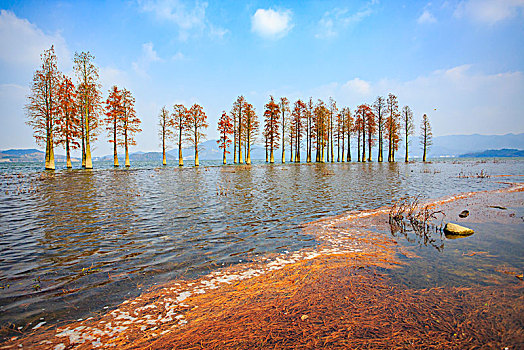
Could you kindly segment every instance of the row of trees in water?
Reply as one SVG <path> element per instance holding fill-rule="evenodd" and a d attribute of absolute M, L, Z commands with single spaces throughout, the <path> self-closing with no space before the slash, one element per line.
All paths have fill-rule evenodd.
<path fill-rule="evenodd" d="M 377 161 L 383 162 L 384 151 L 387 147 L 389 162 L 394 162 L 400 143 L 404 140 L 405 162 L 409 161 L 409 139 L 414 133 L 415 129 L 412 110 L 408 105 L 399 110 L 398 97 L 391 93 L 386 97 L 379 96 L 372 105 L 362 103 L 353 113 L 349 107 L 338 108 L 336 103 L 331 97 L 327 103 L 321 100 L 314 103 L 312 97 L 308 101 L 296 100 L 292 106 L 285 96 L 276 101 L 272 95 L 264 109 L 264 124 L 261 134 L 266 153 L 266 162 L 274 163 L 276 149 L 280 149 L 282 162 L 286 162 L 286 149 L 290 151 L 289 162 L 302 162 L 301 151 L 305 151 L 305 160 L 320 162 L 352 162 L 351 141 L 357 142 L 357 161 L 361 162 L 372 161 L 372 147 L 378 143 Z M 223 111 L 216 128 L 219 134 L 218 145 L 223 151 L 223 162 L 225 165 L 231 144 L 233 144 L 233 163 L 251 164 L 251 146 L 259 141 L 260 123 L 254 107 L 240 95 L 233 104 L 230 113 Z M 204 137 L 203 129 L 208 127 L 204 113 L 196 117 L 194 109 L 202 110 L 197 103 L 189 109 L 177 103 L 171 113 L 164 105 L 159 115 L 159 135 L 162 144 L 163 164 L 166 165 L 166 150 L 173 139 L 177 140 L 179 155 L 179 165 L 183 165 L 182 149 L 186 140 L 195 147 L 195 165 L 198 165 L 198 144 Z M 427 151 L 432 142 L 432 133 L 428 117 L 424 113 L 421 123 L 420 139 L 423 150 L 423 161 L 426 161 Z"/>
<path fill-rule="evenodd" d="M 60 72 L 57 67 L 57 58 L 53 46 L 41 55 L 42 63 L 40 67 L 34 74 L 30 93 L 26 107 L 27 123 L 32 126 L 37 144 L 41 145 L 45 144 L 45 169 L 55 169 L 54 147 L 58 145 L 65 145 L 67 168 L 72 168 L 70 150 L 81 148 L 82 160 L 82 167 L 92 169 L 91 144 L 98 138 L 100 131 L 100 126 L 105 126 L 109 143 L 114 143 L 114 154 L 115 166 L 118 166 L 117 146 L 125 147 L 125 165 L 130 167 L 128 146 L 135 145 L 134 135 L 141 131 L 140 126 L 141 121 L 136 115 L 134 106 L 135 100 L 130 91 L 113 86 L 106 101 L 102 101 L 101 85 L 99 81 L 99 70 L 93 61 L 95 57 L 88 52 L 75 53 L 74 60 L 74 73 L 76 77 L 76 86 L 71 78 Z"/>
<path fill-rule="evenodd" d="M 254 107 L 242 95 L 237 98 L 228 114 L 224 110 L 217 124 L 219 148 L 223 150 L 223 161 L 225 165 L 229 147 L 233 143 L 233 162 L 251 164 L 251 146 L 256 142 L 263 141 L 266 153 L 266 162 L 273 163 L 275 150 L 281 149 L 282 162 L 286 162 L 286 149 L 290 151 L 289 162 L 302 162 L 302 151 L 307 162 L 336 162 L 352 161 L 351 142 L 357 142 L 357 161 L 372 161 L 372 147 L 378 143 L 377 161 L 382 162 L 384 150 L 388 149 L 388 161 L 393 162 L 401 140 L 405 141 L 405 162 L 409 159 L 409 137 L 414 134 L 413 113 L 408 105 L 399 110 L 398 98 L 391 93 L 386 97 L 378 96 L 373 104 L 362 104 L 352 112 L 349 107 L 338 108 L 336 102 L 330 97 L 328 101 L 298 100 L 291 105 L 286 96 L 276 100 L 272 95 L 264 107 L 264 124 L 260 133 L 260 123 Z M 129 145 L 137 145 L 134 137 L 140 130 L 140 121 L 134 108 L 135 100 L 130 91 L 114 86 L 109 90 L 107 99 L 103 102 L 98 69 L 93 62 L 94 58 L 89 52 L 76 53 L 74 59 L 75 86 L 72 79 L 58 71 L 57 58 L 53 46 L 41 54 L 42 64 L 34 75 L 26 110 L 28 118 L 27 123 L 33 127 L 35 140 L 41 145 L 45 144 L 45 169 L 54 169 L 54 147 L 62 144 L 65 148 L 68 168 L 72 167 L 70 150 L 81 148 L 82 166 L 88 169 L 92 168 L 91 145 L 99 135 L 101 126 L 105 127 L 108 141 L 113 144 L 114 165 L 119 166 L 117 151 L 119 146 L 125 148 L 125 166 L 130 166 L 129 155 Z M 175 104 L 171 110 L 163 106 L 159 115 L 159 136 L 162 144 L 163 164 L 166 164 L 166 150 L 174 140 L 178 144 L 179 166 L 183 165 L 182 147 L 189 144 L 195 148 L 195 166 L 199 165 L 198 146 L 206 137 L 205 131 L 209 126 L 205 112 L 198 103 L 188 108 L 181 104 Z M 423 114 L 421 126 L 421 142 L 423 149 L 423 160 L 426 161 L 427 149 L 431 144 L 432 134 L 428 116 Z"/>

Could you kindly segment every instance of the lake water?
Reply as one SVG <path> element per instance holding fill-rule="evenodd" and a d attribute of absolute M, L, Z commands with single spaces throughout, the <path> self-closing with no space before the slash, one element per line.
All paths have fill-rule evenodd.
<path fill-rule="evenodd" d="M 195 277 L 222 266 L 248 261 L 256 255 L 296 250 L 317 245 L 313 237 L 301 233 L 301 225 L 319 218 L 357 209 L 373 209 L 386 205 L 404 195 L 434 198 L 461 192 L 496 189 L 505 186 L 497 181 L 520 181 L 520 177 L 463 178 L 460 174 L 473 175 L 478 173 L 524 175 L 524 159 L 491 159 L 486 161 L 472 160 L 441 160 L 430 163 L 386 163 L 282 164 L 268 165 L 259 161 L 251 166 L 220 166 L 218 162 L 202 162 L 200 167 L 162 167 L 155 163 L 134 163 L 131 169 L 113 169 L 111 163 L 94 163 L 95 169 L 89 171 L 78 169 L 43 172 L 41 163 L 0 164 L 0 326 L 12 323 L 21 326 L 44 319 L 49 325 L 60 321 L 82 318 L 115 306 L 124 300 L 138 295 L 149 287 L 177 278 Z M 432 254 L 439 254 L 435 249 L 429 248 Z"/>

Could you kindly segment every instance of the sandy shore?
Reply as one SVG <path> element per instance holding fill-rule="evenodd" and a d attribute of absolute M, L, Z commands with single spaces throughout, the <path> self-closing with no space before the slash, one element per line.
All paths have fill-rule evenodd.
<path fill-rule="evenodd" d="M 517 278 L 523 271 L 493 271 L 501 281 L 497 287 L 409 289 L 392 283 L 385 269 L 393 269 L 403 265 L 398 256 L 413 257 L 414 253 L 400 245 L 389 233 L 388 207 L 375 210 L 353 212 L 316 221 L 305 226 L 303 230 L 314 235 L 321 244 L 317 248 L 279 255 L 266 256 L 252 263 L 221 269 L 195 280 L 179 280 L 151 290 L 107 313 L 46 331 L 43 326 L 1 345 L 0 349 L 30 348 L 37 349 L 80 349 L 103 348 L 128 349 L 242 349 L 265 348 L 273 349 L 362 348 L 443 348 L 504 348 L 515 349 L 524 347 L 524 283 Z M 520 208 L 524 206 L 524 184 L 510 184 L 503 190 L 462 194 L 431 202 L 432 211 L 442 210 L 446 220 L 461 224 L 493 222 L 508 224 L 523 224 L 524 219 L 500 207 Z M 471 213 L 467 218 L 459 218 L 458 214 L 465 209 Z"/>

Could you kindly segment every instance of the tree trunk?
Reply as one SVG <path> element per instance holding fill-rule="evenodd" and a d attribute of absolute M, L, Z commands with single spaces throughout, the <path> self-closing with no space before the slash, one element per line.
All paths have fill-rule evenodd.
<path fill-rule="evenodd" d="M 331 159 L 330 159 L 333 164 L 334 161 L 334 146 L 333 135 L 333 115 L 331 112 L 330 123 L 330 153 Z"/>
<path fill-rule="evenodd" d="M 114 146 L 114 167 L 118 167 L 119 165 L 119 163 L 117 153 L 117 133 L 116 120 L 114 120 L 114 138 L 113 142 Z"/>
<path fill-rule="evenodd" d="M 282 108 L 282 163 L 285 163 L 285 115 L 284 106 L 283 101 L 281 106 Z M 292 154 L 292 149 L 291 152 Z M 292 140 L 291 141 L 292 143 Z"/>
<path fill-rule="evenodd" d="M 390 137 L 388 134 L 388 162 L 391 162 L 391 153 L 390 155 L 391 149 L 391 144 Z"/>
<path fill-rule="evenodd" d="M 251 161 L 250 150 L 251 152 L 250 143 L 250 139 L 248 135 L 247 152 L 246 159 L 246 163 L 247 165 L 251 165 Z"/>
<path fill-rule="evenodd" d="M 163 128 L 162 141 L 163 157 L 163 166 L 166 166 L 167 164 L 166 158 L 165 143 L 165 124 Z"/>
<path fill-rule="evenodd" d="M 239 125 L 238 136 L 238 149 L 239 157 L 238 161 L 241 165 L 242 164 L 244 163 L 244 160 L 242 156 L 242 108 L 240 104 L 239 110 L 238 121 Z"/>
<path fill-rule="evenodd" d="M 81 148 L 82 158 L 82 166 L 84 169 L 86 165 L 85 146 L 85 126 L 84 117 L 82 114 L 81 119 L 81 126 L 82 124 L 81 131 L 81 135 L 82 141 Z"/>
<path fill-rule="evenodd" d="M 405 142 L 405 162 L 409 162 L 408 149 L 408 135 L 406 132 L 405 139 L 406 139 Z"/>
<path fill-rule="evenodd" d="M 54 153 L 53 144 L 52 133 L 50 129 L 50 124 L 52 123 L 48 121 L 48 127 L 46 141 L 46 148 L 45 169 L 48 170 L 55 170 Z"/>
<path fill-rule="evenodd" d="M 69 140 L 69 136 L 67 136 L 66 139 L 66 167 L 68 168 L 72 168 L 72 166 L 70 154 Z"/>
<path fill-rule="evenodd" d="M 382 120 L 379 116 L 378 125 L 379 129 L 378 136 L 379 141 L 378 152 L 378 162 L 383 162 L 383 148 L 382 129 Z"/>
<path fill-rule="evenodd" d="M 195 142 L 195 167 L 198 167 L 199 165 L 198 150 L 198 146 Z"/>
<path fill-rule="evenodd" d="M 237 134 L 236 121 L 236 117 L 233 118 L 235 122 L 234 123 L 233 144 L 234 142 L 234 164 L 238 163 L 237 162 L 237 140 L 236 136 Z"/>
<path fill-rule="evenodd" d="M 423 162 L 426 162 L 426 160 L 427 138 L 426 131 L 424 131 L 423 149 Z"/>
<path fill-rule="evenodd" d="M 124 133 L 125 137 L 125 167 L 130 167 L 129 153 L 128 148 L 127 128 L 127 125 Z"/>
<path fill-rule="evenodd" d="M 265 145 L 265 155 L 266 163 L 269 162 L 268 147 L 267 143 L 267 139 L 266 138 Z"/>
<path fill-rule="evenodd" d="M 365 135 L 366 137 L 365 127 L 363 127 L 362 132 L 362 162 L 366 162 L 366 140 Z"/>
<path fill-rule="evenodd" d="M 179 140 L 178 144 L 179 156 L 179 166 L 183 166 L 183 162 L 182 147 L 182 128 L 183 127 L 179 126 Z M 182 123 L 181 119 L 179 122 Z"/>

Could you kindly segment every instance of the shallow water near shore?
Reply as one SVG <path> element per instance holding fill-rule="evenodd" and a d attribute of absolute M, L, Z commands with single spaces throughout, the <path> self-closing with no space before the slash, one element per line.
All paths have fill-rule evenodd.
<path fill-rule="evenodd" d="M 296 250 L 317 245 L 313 237 L 302 232 L 301 225 L 317 219 L 351 210 L 372 209 L 388 205 L 395 199 L 407 195 L 436 198 L 456 193 L 496 189 L 505 186 L 498 181 L 518 181 L 524 172 L 524 160 L 495 160 L 497 161 L 447 160 L 429 164 L 411 163 L 380 164 L 376 163 L 256 165 L 250 167 L 220 166 L 203 166 L 199 168 L 158 167 L 150 163 L 141 163 L 130 169 L 112 169 L 100 163 L 102 169 L 40 172 L 35 164 L 17 165 L 1 164 L 0 203 L 0 324 L 14 323 L 22 327 L 31 321 L 33 326 L 44 321 L 48 323 L 87 317 L 139 294 L 150 287 L 173 279 L 196 277 L 219 267 L 247 261 L 258 255 Z M 420 269 L 398 277 L 402 281 L 418 286 L 442 283 L 455 273 L 457 281 L 465 281 L 456 271 L 463 270 L 459 257 L 453 259 L 454 245 L 473 244 L 478 235 L 469 241 L 448 242 L 442 253 L 431 247 L 421 247 Z M 522 268 L 522 246 L 514 242 L 521 242 L 522 225 L 507 230 L 497 242 L 487 241 L 503 257 L 502 262 Z M 452 262 L 457 268 L 433 280 L 434 273 L 422 273 L 423 268 L 430 270 L 438 258 Z M 507 177 L 459 177 L 459 174 L 474 175 L 482 171 L 490 175 L 515 175 Z M 478 229 L 494 233 L 495 228 L 483 223 Z"/>

